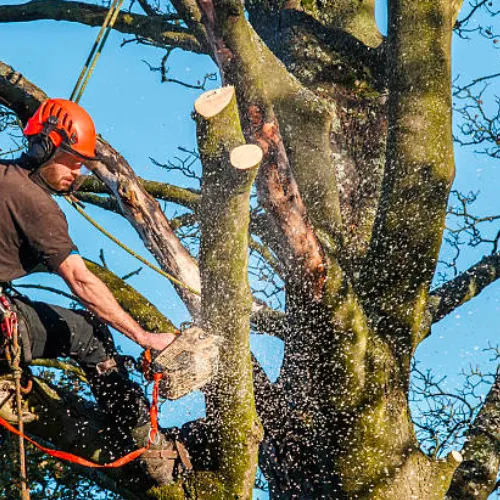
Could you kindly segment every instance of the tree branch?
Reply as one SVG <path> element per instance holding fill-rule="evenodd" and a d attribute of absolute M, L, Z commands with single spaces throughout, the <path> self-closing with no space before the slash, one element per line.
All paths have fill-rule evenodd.
<path fill-rule="evenodd" d="M 475 420 L 468 434 L 468 440 L 463 450 L 464 460 L 454 474 L 450 488 L 447 493 L 446 500 L 461 500 L 465 499 L 486 500 L 495 489 L 497 482 L 497 477 L 500 465 L 500 366 L 497 370 L 496 379 L 489 393 L 483 406 Z"/>
<path fill-rule="evenodd" d="M 265 334 L 276 337 L 284 341 L 286 337 L 286 320 L 285 313 L 267 308 L 263 308 L 262 310 L 252 313 L 251 319 L 252 327 L 259 332 Z"/>
<path fill-rule="evenodd" d="M 422 305 L 426 304 L 428 291 L 436 266 L 444 229 L 448 196 L 454 176 L 453 146 L 451 126 L 452 111 L 450 50 L 451 42 L 451 12 L 449 0 L 423 0 L 417 3 L 407 0 L 396 0 L 390 3 L 390 30 L 388 42 L 388 58 L 391 62 L 389 89 L 389 114 L 386 164 L 379 210 L 374 227 L 372 241 L 362 275 L 369 305 L 381 311 L 398 324 L 397 328 L 418 334 L 423 320 Z M 414 40 L 419 40 L 418 51 Z"/>
<path fill-rule="evenodd" d="M 99 196 L 93 193 L 83 192 L 78 192 L 73 194 L 77 199 L 83 203 L 88 203 L 103 209 L 119 214 L 120 212 L 119 206 L 116 200 L 113 196 Z"/>
<path fill-rule="evenodd" d="M 138 0 L 138 2 L 145 14 L 152 17 L 158 15 L 154 8 L 150 5 L 148 0 Z"/>
<path fill-rule="evenodd" d="M 172 4 L 178 13 L 195 36 L 203 48 L 214 59 L 214 55 L 211 50 L 207 32 L 202 22 L 202 13 L 197 4 L 196 0 L 172 0 Z"/>
<path fill-rule="evenodd" d="M 137 322 L 147 331 L 162 333 L 163 332 L 176 332 L 177 330 L 173 324 L 151 303 L 143 296 L 127 283 L 112 272 L 97 264 L 86 259 L 86 266 L 103 281 L 113 292 L 113 294 L 123 309 L 136 319 Z"/>
<path fill-rule="evenodd" d="M 0 23 L 23 22 L 50 19 L 60 21 L 76 22 L 90 26 L 101 26 L 107 13 L 108 9 L 97 5 L 81 2 L 70 2 L 62 0 L 33 0 L 28 3 L 17 5 L 0 6 Z M 123 33 L 131 34 L 151 40 L 164 47 L 174 47 L 197 53 L 205 53 L 204 49 L 192 34 L 186 28 L 168 22 L 165 17 L 160 15 L 150 16 L 121 12 L 117 19 L 113 29 Z"/>
<path fill-rule="evenodd" d="M 369 68 L 371 72 L 379 78 L 382 77 L 384 70 L 383 52 L 367 45 L 355 36 L 347 31 L 339 28 L 326 26 L 312 16 L 302 11 L 293 9 L 283 9 L 280 16 L 281 24 L 280 29 L 293 28 L 296 26 L 303 32 L 315 38 L 321 45 L 324 50 L 334 52 L 348 59 L 353 61 L 353 66 L 361 64 Z"/>
<path fill-rule="evenodd" d="M 346 0 L 342 1 L 325 3 L 318 0 L 314 0 L 306 4 L 302 2 L 296 2 L 289 0 L 283 4 L 283 9 L 304 9 L 307 14 L 311 15 L 325 26 L 335 29 L 340 29 L 350 34 L 368 46 L 375 47 L 382 41 L 382 37 L 377 27 L 375 19 L 375 0 L 364 0 L 362 3 L 355 0 Z"/>
<path fill-rule="evenodd" d="M 200 192 L 194 189 L 184 188 L 167 183 L 142 179 L 138 178 L 139 182 L 150 195 L 157 199 L 178 204 L 194 211 L 197 209 L 200 198 Z M 79 193 L 86 193 L 109 194 L 109 190 L 106 185 L 94 176 L 85 181 L 83 185 L 79 188 Z"/>
<path fill-rule="evenodd" d="M 486 257 L 476 264 L 452 280 L 446 283 L 432 293 L 430 298 L 429 309 L 433 323 L 437 322 L 465 303 L 478 295 L 489 285 L 496 281 L 500 276 L 500 252 Z"/>
<path fill-rule="evenodd" d="M 175 234 L 157 201 L 147 193 L 124 158 L 101 139 L 97 146 L 97 151 L 102 160 L 94 171 L 113 193 L 119 204 L 121 213 L 129 220 L 139 234 L 141 238 L 160 264 L 163 269 L 194 290 L 201 290 L 198 265 Z M 186 305 L 196 321 L 199 315 L 200 307 L 200 297 L 180 285 L 174 284 L 175 289 Z"/>

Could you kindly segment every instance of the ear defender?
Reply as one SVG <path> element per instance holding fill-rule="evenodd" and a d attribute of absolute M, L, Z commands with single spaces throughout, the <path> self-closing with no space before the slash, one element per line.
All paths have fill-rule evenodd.
<path fill-rule="evenodd" d="M 29 137 L 28 149 L 26 153 L 38 166 L 40 166 L 46 163 L 51 159 L 54 154 L 56 149 L 51 140 L 47 136 L 40 134 L 32 136 Z"/>

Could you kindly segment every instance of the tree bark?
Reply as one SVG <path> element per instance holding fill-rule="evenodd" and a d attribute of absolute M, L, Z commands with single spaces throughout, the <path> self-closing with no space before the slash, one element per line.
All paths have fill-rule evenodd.
<path fill-rule="evenodd" d="M 257 464 L 257 451 L 262 432 L 255 409 L 249 339 L 252 301 L 248 278 L 248 239 L 250 190 L 263 154 L 257 146 L 244 146 L 245 142 L 240 125 L 234 90 L 231 86 L 202 95 L 197 101 L 195 107 L 198 113 L 198 143 L 203 165 L 203 179 L 201 209 L 201 226 L 202 230 L 200 262 L 202 270 L 203 323 L 206 329 L 223 337 L 219 375 L 207 398 L 208 414 L 215 430 L 217 457 L 217 473 L 224 487 L 222 498 L 251 499 Z"/>
<path fill-rule="evenodd" d="M 487 500 L 492 492 L 498 487 L 497 479 L 500 466 L 500 367 L 498 367 L 495 381 L 487 397 L 485 402 L 468 433 L 468 439 L 463 451 L 464 461 L 456 471 L 446 497 L 447 500 Z"/>

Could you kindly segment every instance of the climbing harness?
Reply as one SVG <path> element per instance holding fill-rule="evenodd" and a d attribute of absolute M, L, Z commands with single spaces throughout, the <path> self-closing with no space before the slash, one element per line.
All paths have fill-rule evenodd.
<path fill-rule="evenodd" d="M 8 300 L 2 293 L 0 288 L 0 326 L 5 346 L 5 355 L 13 373 L 15 384 L 16 407 L 18 423 L 18 429 L 12 426 L 12 428 L 19 437 L 18 447 L 19 455 L 19 472 L 21 484 L 21 498 L 24 500 L 30 500 L 30 495 L 27 479 L 26 458 L 24 442 L 24 431 L 22 413 L 22 391 L 21 382 L 22 370 L 20 366 L 21 356 L 21 347 L 19 343 L 18 330 L 17 315 L 12 309 Z"/>

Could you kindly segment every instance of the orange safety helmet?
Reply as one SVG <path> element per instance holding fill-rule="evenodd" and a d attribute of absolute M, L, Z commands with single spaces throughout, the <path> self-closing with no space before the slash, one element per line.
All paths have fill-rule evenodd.
<path fill-rule="evenodd" d="M 79 105 L 69 100 L 61 99 L 48 99 L 42 103 L 36 112 L 28 121 L 23 133 L 28 137 L 35 135 L 42 134 L 48 137 L 52 143 L 57 148 L 61 148 L 84 159 L 91 160 L 95 159 L 96 133 L 94 124 L 89 114 Z"/>

